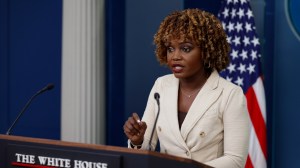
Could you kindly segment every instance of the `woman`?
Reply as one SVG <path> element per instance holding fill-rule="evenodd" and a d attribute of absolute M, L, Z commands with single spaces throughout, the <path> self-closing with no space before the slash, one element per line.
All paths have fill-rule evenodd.
<path fill-rule="evenodd" d="M 160 112 L 151 142 L 151 149 L 154 150 L 159 139 L 161 152 L 168 154 L 192 159 L 214 167 L 230 168 L 239 167 L 244 167 L 248 151 L 249 135 L 249 119 L 246 102 L 242 89 L 219 76 L 219 72 L 227 67 L 229 60 L 228 55 L 230 48 L 226 40 L 226 35 L 219 20 L 210 13 L 196 9 L 188 9 L 186 10 L 173 12 L 164 19 L 154 37 L 154 41 L 156 45 L 156 55 L 160 63 L 168 66 L 173 73 L 168 75 L 163 76 L 157 79 L 150 93 L 145 111 L 141 122 L 138 115 L 135 113 L 124 123 L 124 131 L 128 139 L 129 148 L 142 149 L 148 149 L 151 135 L 154 125 L 156 116 L 158 112 L 158 105 L 154 97 L 155 92 L 160 94 Z"/>

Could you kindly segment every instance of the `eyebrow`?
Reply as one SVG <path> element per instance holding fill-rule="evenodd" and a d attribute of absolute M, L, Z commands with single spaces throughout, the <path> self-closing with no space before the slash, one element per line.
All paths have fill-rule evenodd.
<path fill-rule="evenodd" d="M 183 42 L 179 42 L 179 46 L 180 45 L 188 43 L 193 45 L 195 44 L 191 41 L 181 41 Z M 169 42 L 164 43 L 165 46 L 169 46 L 173 43 Z"/>

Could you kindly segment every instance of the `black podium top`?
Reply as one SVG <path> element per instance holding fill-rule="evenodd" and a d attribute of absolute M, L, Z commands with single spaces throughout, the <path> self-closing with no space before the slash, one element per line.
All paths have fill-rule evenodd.
<path fill-rule="evenodd" d="M 130 149 L 123 147 L 110 146 L 78 143 L 53 140 L 32 138 L 15 136 L 0 135 L 0 167 L 12 168 L 21 167 L 36 168 L 34 167 L 43 168 L 63 167 L 70 168 L 167 168 L 165 167 L 174 168 L 209 168 L 211 167 L 190 159 L 182 158 L 151 151 Z"/>

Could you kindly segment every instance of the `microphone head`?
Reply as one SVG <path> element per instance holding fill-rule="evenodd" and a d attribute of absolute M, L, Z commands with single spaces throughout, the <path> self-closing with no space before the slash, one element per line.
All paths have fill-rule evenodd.
<path fill-rule="evenodd" d="M 46 86 L 46 90 L 52 90 L 54 88 L 54 84 L 52 83 L 51 83 Z"/>
<path fill-rule="evenodd" d="M 159 99 L 160 97 L 159 93 L 156 92 L 154 95 L 155 100 L 156 99 Z"/>
<path fill-rule="evenodd" d="M 54 84 L 51 83 L 49 84 L 39 91 L 37 93 L 39 94 L 49 90 L 52 90 L 54 88 Z"/>

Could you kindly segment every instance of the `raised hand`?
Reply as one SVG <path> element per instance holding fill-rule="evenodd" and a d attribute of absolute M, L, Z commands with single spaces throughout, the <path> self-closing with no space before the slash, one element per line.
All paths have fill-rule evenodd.
<path fill-rule="evenodd" d="M 131 143 L 135 145 L 141 145 L 143 141 L 145 132 L 147 127 L 146 123 L 140 120 L 140 118 L 137 113 L 133 113 L 131 117 L 129 117 L 127 121 L 125 123 L 123 127 L 124 131 L 124 132 L 128 138 L 129 140 L 130 138 Z"/>

